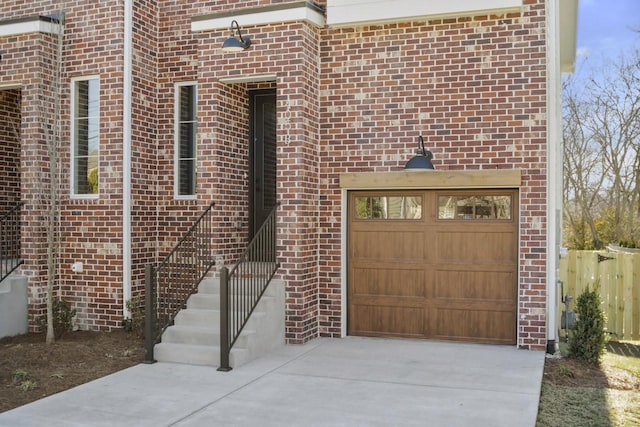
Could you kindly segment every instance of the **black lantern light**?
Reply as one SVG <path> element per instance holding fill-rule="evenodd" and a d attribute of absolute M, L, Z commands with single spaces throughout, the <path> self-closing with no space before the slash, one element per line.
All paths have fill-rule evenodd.
<path fill-rule="evenodd" d="M 405 169 L 418 169 L 435 170 L 433 163 L 432 165 L 433 153 L 430 151 L 425 149 L 424 144 L 423 137 L 419 135 L 418 140 L 418 144 L 419 146 L 417 154 L 406 163 Z"/>
<path fill-rule="evenodd" d="M 227 52 L 238 52 L 242 51 L 246 49 L 250 46 L 251 42 L 248 37 L 242 37 L 240 28 L 238 22 L 235 20 L 233 20 L 230 27 L 231 32 L 231 36 L 225 40 L 222 46 L 222 51 Z M 235 37 L 234 25 L 237 32 L 239 39 Z"/>

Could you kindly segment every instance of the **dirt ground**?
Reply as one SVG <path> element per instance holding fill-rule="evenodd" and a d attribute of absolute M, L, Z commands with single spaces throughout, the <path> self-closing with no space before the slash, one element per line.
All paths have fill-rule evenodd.
<path fill-rule="evenodd" d="M 43 334 L 30 334 L 0 339 L 0 413 L 8 410 L 121 370 L 141 362 L 144 357 L 143 341 L 134 334 L 118 331 L 108 333 L 79 331 L 66 333 L 62 338 L 52 345 L 47 345 Z"/>
<path fill-rule="evenodd" d="M 571 358 L 546 358 L 543 380 L 555 385 L 574 387 L 607 388 L 611 389 L 640 391 L 640 375 L 634 375 L 626 370 L 602 363 L 600 367 L 592 366 Z M 606 345 L 606 351 L 611 354 L 634 358 L 640 358 L 640 344 L 634 344 L 627 342 L 610 341 Z"/>
<path fill-rule="evenodd" d="M 604 365 L 600 367 L 592 366 L 571 358 L 564 358 L 560 359 L 546 358 L 545 363 L 543 381 L 562 386 L 575 387 L 607 388 L 611 389 L 640 391 L 640 377 L 634 375 L 622 369 Z"/>
<path fill-rule="evenodd" d="M 134 334 L 121 331 L 107 333 L 79 331 L 68 333 L 53 345 L 46 345 L 44 335 L 32 334 L 0 339 L 0 413 L 5 411 L 90 381 L 134 365 L 141 362 L 144 357 L 143 340 Z M 575 360 L 565 358 L 561 359 L 547 358 L 545 362 L 544 381 L 560 386 L 604 388 L 623 390 L 640 390 L 640 377 L 635 376 L 624 370 L 606 366 L 599 368 L 589 366 Z"/>

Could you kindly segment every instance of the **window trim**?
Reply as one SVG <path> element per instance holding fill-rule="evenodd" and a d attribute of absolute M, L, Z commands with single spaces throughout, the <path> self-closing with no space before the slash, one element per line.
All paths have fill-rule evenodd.
<path fill-rule="evenodd" d="M 100 75 L 83 75 L 85 76 L 72 77 L 70 81 L 70 138 L 71 142 L 70 146 L 71 150 L 70 155 L 70 199 L 91 200 L 99 199 L 100 195 L 100 170 L 101 138 L 100 132 L 101 122 L 101 98 L 100 94 L 101 90 L 101 86 Z M 94 194 L 78 194 L 76 188 L 76 156 L 75 156 L 77 140 L 75 135 L 76 127 L 76 117 L 75 113 L 76 101 L 76 86 L 77 82 L 86 81 L 97 80 L 98 88 L 98 151 L 98 192 Z"/>
<path fill-rule="evenodd" d="M 197 163 L 198 159 L 197 152 L 197 124 L 198 88 L 197 81 L 185 81 L 174 83 L 174 164 L 174 199 L 179 200 L 193 200 L 197 199 Z M 180 140 L 180 89 L 186 86 L 194 86 L 194 92 L 195 111 L 196 133 L 195 140 L 193 141 L 194 147 L 194 167 L 195 171 L 194 194 L 184 195 L 180 195 L 179 167 L 180 163 L 180 152 L 179 148 Z"/>
<path fill-rule="evenodd" d="M 353 204 L 352 208 L 354 212 L 353 221 L 384 221 L 403 222 L 410 221 L 408 222 L 424 221 L 424 216 L 426 209 L 425 199 L 423 194 L 411 192 L 412 193 L 402 192 L 396 192 L 392 191 L 388 192 L 384 192 L 367 193 L 363 195 L 355 195 L 353 198 Z M 399 198 L 403 199 L 402 204 L 406 203 L 406 198 L 410 198 L 419 199 L 419 205 L 420 207 L 419 216 L 411 218 L 407 217 L 376 217 L 372 216 L 368 217 L 360 217 L 358 214 L 358 210 L 357 205 L 360 198 L 372 199 L 373 198 L 387 199 L 388 200 L 384 203 L 388 205 L 390 198 Z"/>
<path fill-rule="evenodd" d="M 511 223 L 516 220 L 515 216 L 518 215 L 517 201 L 518 193 L 517 189 L 487 189 L 467 190 L 463 189 L 459 190 L 438 190 L 435 194 L 435 207 L 436 211 L 434 217 L 437 223 L 447 223 L 462 222 L 467 223 L 472 221 L 477 222 L 506 223 Z M 466 219 L 462 218 L 440 218 L 439 211 L 439 198 L 442 196 L 466 197 L 477 196 L 508 196 L 510 199 L 510 216 L 508 219 L 488 218 L 470 218 Z"/>

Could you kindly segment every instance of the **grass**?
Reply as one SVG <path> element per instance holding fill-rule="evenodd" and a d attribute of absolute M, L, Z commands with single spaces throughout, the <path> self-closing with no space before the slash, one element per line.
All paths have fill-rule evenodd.
<path fill-rule="evenodd" d="M 599 374 L 604 380 L 604 384 L 589 384 L 585 387 L 586 378 L 594 374 L 580 375 L 581 365 L 573 361 L 563 360 L 555 366 L 555 376 L 559 381 L 544 380 L 542 385 L 537 427 L 574 426 L 640 426 L 640 378 L 640 358 L 636 353 L 618 352 L 616 346 L 609 346 L 609 351 L 603 357 Z M 623 344 L 638 349 L 640 343 L 623 343 Z M 622 389 L 630 385 L 629 378 L 635 385 L 628 389 Z"/>
<path fill-rule="evenodd" d="M 640 358 L 636 357 L 631 357 L 607 352 L 603 358 L 603 365 L 612 366 L 617 368 L 622 369 L 640 378 Z"/>
<path fill-rule="evenodd" d="M 635 391 L 600 388 L 561 386 L 543 382 L 542 388 L 537 426 L 542 427 L 570 426 L 574 427 L 615 426 L 640 426 L 640 393 Z"/>
<path fill-rule="evenodd" d="M 607 409 L 605 389 L 582 387 L 559 386 L 551 383 L 543 382 L 542 387 L 537 426 L 542 427 L 570 426 L 574 427 L 589 426 L 609 426 L 609 413 Z"/>

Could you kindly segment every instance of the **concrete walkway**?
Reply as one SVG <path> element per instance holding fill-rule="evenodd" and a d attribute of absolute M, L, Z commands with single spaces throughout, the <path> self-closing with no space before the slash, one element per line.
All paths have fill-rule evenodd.
<path fill-rule="evenodd" d="M 518 350 L 513 347 L 423 341 L 349 337 L 344 339 L 318 339 L 301 346 L 287 346 L 272 354 L 226 373 L 217 372 L 214 368 L 165 363 L 139 365 L 19 408 L 0 414 L 0 426 L 176 426 L 425 426 L 535 426 L 544 360 L 544 353 Z"/>

